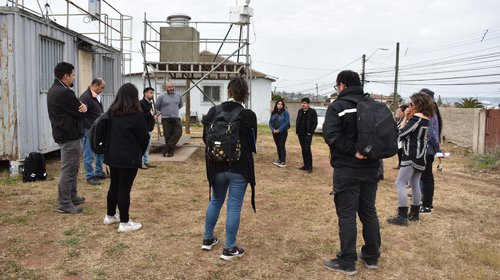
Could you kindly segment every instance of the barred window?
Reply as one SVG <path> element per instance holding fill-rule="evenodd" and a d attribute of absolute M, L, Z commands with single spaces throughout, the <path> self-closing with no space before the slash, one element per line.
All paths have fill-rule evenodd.
<path fill-rule="evenodd" d="M 64 43 L 59 41 L 54 40 L 46 37 L 41 37 L 40 52 L 40 65 L 39 63 L 40 71 L 40 93 L 47 93 L 53 83 L 54 79 L 54 68 L 58 63 L 63 61 L 63 51 Z"/>
<path fill-rule="evenodd" d="M 221 90 L 221 86 L 203 86 L 203 90 L 205 94 L 204 96 L 203 94 L 203 102 L 210 102 L 210 99 L 215 102 L 219 102 L 221 101 L 220 94 Z M 208 96 L 209 98 L 206 97 Z"/>
<path fill-rule="evenodd" d="M 103 73 L 102 77 L 106 83 L 105 92 L 105 93 L 109 93 L 113 94 L 115 93 L 114 76 L 114 59 L 109 57 L 104 56 L 103 55 L 102 60 L 103 66 L 102 64 Z"/>

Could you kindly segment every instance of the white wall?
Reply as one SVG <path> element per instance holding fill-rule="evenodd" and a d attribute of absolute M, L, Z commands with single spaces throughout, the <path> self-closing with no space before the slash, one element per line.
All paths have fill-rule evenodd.
<path fill-rule="evenodd" d="M 260 78 L 252 80 L 252 90 L 251 99 L 248 104 L 251 109 L 256 113 L 258 123 L 263 124 L 268 123 L 270 115 L 271 89 L 271 80 Z M 196 87 L 191 90 L 191 115 L 197 115 L 199 120 L 214 105 L 210 102 L 204 102 L 202 93 Z M 217 105 L 228 99 L 227 92 L 228 80 L 204 80 L 199 85 L 200 89 L 207 85 L 221 86 L 221 102 L 216 102 Z M 135 85 L 139 90 L 140 96 L 142 99 L 142 92 L 144 88 L 144 83 L 142 77 L 139 75 L 135 75 L 131 76 L 124 76 L 123 81 L 124 83 L 129 82 Z M 173 80 L 177 92 L 181 94 L 184 92 L 186 83 L 185 80 Z M 155 81 L 151 79 L 152 87 L 156 90 L 156 95 L 160 95 L 163 91 L 161 83 L 160 83 L 155 86 Z M 181 115 L 185 115 L 185 107 L 181 111 Z"/>

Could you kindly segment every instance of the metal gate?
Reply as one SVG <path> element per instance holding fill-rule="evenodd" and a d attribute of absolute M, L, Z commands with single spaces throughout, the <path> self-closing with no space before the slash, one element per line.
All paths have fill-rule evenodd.
<path fill-rule="evenodd" d="M 493 152 L 496 147 L 500 147 L 500 110 L 496 109 L 490 109 L 486 111 L 486 120 L 485 143 L 485 152 Z"/>

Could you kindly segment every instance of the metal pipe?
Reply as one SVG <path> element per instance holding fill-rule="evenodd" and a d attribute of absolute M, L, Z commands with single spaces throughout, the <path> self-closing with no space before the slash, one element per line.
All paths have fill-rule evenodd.
<path fill-rule="evenodd" d="M 217 52 L 214 57 L 212 62 L 216 62 L 215 61 L 219 53 L 223 46 L 223 45 L 227 38 L 231 30 L 233 25 L 231 24 L 228 31 L 225 36 L 223 41 L 220 46 Z"/>
<path fill-rule="evenodd" d="M 232 53 L 231 56 L 229 56 L 222 61 L 215 67 L 207 73 L 199 80 L 192 86 L 182 94 L 182 96 L 192 89 L 195 86 L 202 81 L 218 68 L 218 67 L 226 62 L 230 58 L 235 54 L 241 50 L 246 45 L 243 45 Z"/>

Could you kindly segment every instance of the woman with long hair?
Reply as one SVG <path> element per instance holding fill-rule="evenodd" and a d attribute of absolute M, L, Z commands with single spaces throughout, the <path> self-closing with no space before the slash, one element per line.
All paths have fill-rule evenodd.
<path fill-rule="evenodd" d="M 269 122 L 269 126 L 271 130 L 275 144 L 277 148 L 278 160 L 273 163 L 275 165 L 282 168 L 286 167 L 286 150 L 285 146 L 288 134 L 288 130 L 290 127 L 290 116 L 285 104 L 283 100 L 280 99 L 275 103 L 273 111 L 271 112 L 271 116 Z"/>
<path fill-rule="evenodd" d="M 244 79 L 239 77 L 231 79 L 227 91 L 229 100 L 219 105 L 212 107 L 202 121 L 204 125 L 203 140 L 207 144 L 207 136 L 212 122 L 218 117 L 217 112 L 221 110 L 220 114 L 225 114 L 235 111 L 240 111 L 239 116 L 240 120 L 239 133 L 239 137 L 241 145 L 241 155 L 239 160 L 231 162 L 216 161 L 207 156 L 206 159 L 206 169 L 209 188 L 212 190 L 211 197 L 206 213 L 204 240 L 203 239 L 202 250 L 210 250 L 219 242 L 214 233 L 215 226 L 218 220 L 221 208 L 227 195 L 226 237 L 225 244 L 220 258 L 224 260 L 230 260 L 237 257 L 242 257 L 246 251 L 242 248 L 236 246 L 236 242 L 240 221 L 241 209 L 247 185 L 250 184 L 252 191 L 252 205 L 255 211 L 254 194 L 255 182 L 254 163 L 252 154 L 257 136 L 257 119 L 255 113 L 249 109 L 244 109 L 242 104 L 245 102 L 249 95 L 247 84 Z"/>
<path fill-rule="evenodd" d="M 421 179 L 422 203 L 422 207 L 420 211 L 421 214 L 431 214 L 433 207 L 433 199 L 435 186 L 433 172 L 433 164 L 436 153 L 441 151 L 440 143 L 442 128 L 442 120 L 439 109 L 434 99 L 434 92 L 426 88 L 424 88 L 419 91 L 428 95 L 432 98 L 435 112 L 429 119 L 428 142 L 426 160 L 426 167 L 422 174 Z"/>
<path fill-rule="evenodd" d="M 401 124 L 404 119 L 405 115 L 405 112 L 408 107 L 408 105 L 407 104 L 403 104 L 399 106 L 396 112 L 397 118 L 397 127 L 398 129 L 401 128 Z M 403 151 L 402 146 L 402 142 L 400 141 L 398 141 L 398 165 L 393 169 L 398 169 L 400 168 L 402 153 Z"/>
<path fill-rule="evenodd" d="M 107 213 L 104 219 L 104 224 L 108 225 L 120 222 L 117 232 L 128 232 L 138 230 L 143 226 L 140 223 L 134 222 L 129 218 L 130 196 L 131 189 L 138 170 L 142 164 L 142 157 L 149 143 L 149 136 L 148 129 L 139 101 L 138 90 L 132 83 L 126 83 L 120 87 L 113 103 L 110 108 L 110 123 L 108 128 L 110 137 L 108 147 L 104 155 L 104 161 L 110 168 L 110 185 L 107 196 Z M 115 213 L 118 206 L 119 214 Z"/>
<path fill-rule="evenodd" d="M 420 200 L 421 202 L 420 180 L 421 176 L 426 166 L 427 136 L 429 125 L 429 118 L 434 114 L 434 108 L 432 100 L 427 94 L 421 93 L 415 93 L 410 97 L 411 101 L 406 111 L 406 115 L 400 125 L 399 133 L 399 137 L 403 145 L 403 152 L 399 172 L 396 181 L 396 186 L 398 194 L 398 215 L 387 220 L 391 224 L 403 226 L 408 226 L 408 220 L 415 221 L 419 221 Z M 412 192 L 412 203 L 410 212 L 408 216 L 408 201 L 406 189 L 407 182 L 411 186 Z"/>

